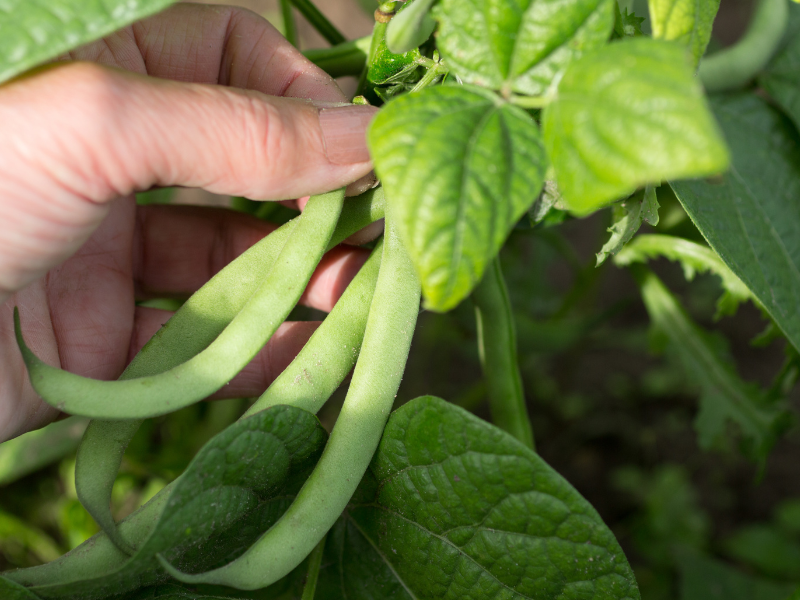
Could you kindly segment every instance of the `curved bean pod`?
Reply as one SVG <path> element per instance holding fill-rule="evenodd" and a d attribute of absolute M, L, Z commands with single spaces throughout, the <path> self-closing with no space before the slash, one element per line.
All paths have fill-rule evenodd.
<path fill-rule="evenodd" d="M 119 379 L 135 378 L 161 373 L 186 361 L 206 348 L 236 316 L 256 290 L 268 269 L 272 268 L 300 217 L 287 223 L 253 246 L 224 268 L 191 297 L 137 354 Z M 112 488 L 126 448 L 141 424 L 141 420 L 111 421 L 95 420 L 90 423 L 78 451 L 76 466 L 76 490 L 81 503 L 120 549 L 131 555 L 133 550 L 118 531 L 110 509 Z M 328 248 L 332 248 L 367 225 L 384 217 L 385 201 L 382 187 L 346 200 Z"/>
<path fill-rule="evenodd" d="M 291 363 L 249 409 L 243 414 L 244 418 L 278 404 L 291 405 L 313 413 L 317 412 L 340 385 L 355 364 L 361 348 L 371 304 L 380 268 L 383 245 L 381 241 L 331 311 Z"/>
<path fill-rule="evenodd" d="M 707 92 L 718 92 L 734 90 L 745 86 L 767 65 L 779 46 L 788 23 L 788 0 L 759 0 L 750 24 L 744 36 L 734 45 L 704 58 L 699 65 L 698 75 Z"/>
<path fill-rule="evenodd" d="M 518 363 L 515 324 L 506 286 L 499 262 L 499 258 L 495 258 L 487 267 L 482 280 L 474 290 L 472 296 L 476 311 L 479 353 L 488 392 L 493 423 L 530 448 L 534 449 L 534 438 L 526 406 L 521 376 Z"/>
<path fill-rule="evenodd" d="M 370 311 L 362 349 L 344 405 L 321 458 L 291 506 L 278 522 L 241 556 L 226 566 L 198 575 L 190 575 L 179 571 L 161 558 L 162 564 L 171 575 L 184 582 L 221 584 L 243 589 L 257 589 L 271 584 L 288 573 L 304 560 L 325 535 L 344 509 L 362 478 L 377 447 L 401 381 L 419 310 L 420 284 L 409 257 L 389 219 L 387 220 L 382 263 Z"/>
<path fill-rule="evenodd" d="M 103 419 L 136 419 L 163 415 L 201 400 L 220 389 L 250 362 L 283 322 L 302 294 L 331 237 L 342 208 L 345 191 L 341 190 L 311 198 L 280 255 L 276 264 L 254 295 L 218 337 L 204 350 L 186 362 L 158 375 L 114 381 L 98 381 L 52 367 L 41 361 L 26 346 L 20 330 L 19 315 L 15 309 L 15 331 L 34 389 L 48 403 L 68 413 Z"/>

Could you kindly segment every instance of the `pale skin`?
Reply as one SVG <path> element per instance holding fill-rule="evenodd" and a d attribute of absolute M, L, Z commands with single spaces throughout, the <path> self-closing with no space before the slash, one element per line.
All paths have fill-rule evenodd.
<path fill-rule="evenodd" d="M 12 307 L 19 307 L 27 339 L 34 352 L 49 363 L 85 376 L 108 380 L 117 378 L 131 358 L 170 316 L 169 312 L 134 306 L 137 299 L 188 296 L 235 257 L 275 228 L 244 214 L 219 209 L 181 206 L 135 207 L 134 192 L 158 186 L 183 186 L 263 200 L 287 200 L 342 187 L 368 174 L 371 168 L 364 133 L 374 111 L 368 107 L 340 107 L 347 100 L 331 78 L 309 62 L 262 18 L 245 10 L 181 3 L 163 13 L 71 53 L 60 62 L 0 86 L 0 400 L 0 442 L 52 422 L 60 413 L 39 399 L 31 387 L 13 333 Z M 218 397 L 256 396 L 288 364 L 317 326 L 313 323 L 285 323 L 258 357 Z M 301 302 L 328 312 L 367 257 L 365 250 L 342 246 L 325 255 Z"/>

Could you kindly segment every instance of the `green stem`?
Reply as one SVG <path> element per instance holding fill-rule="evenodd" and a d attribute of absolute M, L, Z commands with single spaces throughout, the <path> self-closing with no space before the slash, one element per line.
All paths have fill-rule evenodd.
<path fill-rule="evenodd" d="M 328 20 L 310 0 L 289 0 L 313 27 L 333 46 L 343 43 L 347 40 L 342 33 Z"/>
<path fill-rule="evenodd" d="M 708 92 L 718 92 L 734 90 L 745 86 L 766 66 L 780 44 L 788 23 L 788 0 L 758 0 L 753 17 L 744 36 L 734 45 L 703 59 L 700 64 L 698 74 L 703 85 Z"/>
<path fill-rule="evenodd" d="M 511 103 L 522 108 L 529 109 L 540 109 L 549 105 L 554 98 L 550 96 L 520 96 L 514 95 L 509 98 Z"/>
<path fill-rule="evenodd" d="M 322 539 L 312 552 L 309 558 L 309 566 L 306 581 L 301 598 L 301 600 L 313 600 L 315 595 L 318 578 L 325 547 L 326 537 L 323 537 Z"/>
<path fill-rule="evenodd" d="M 472 296 L 475 304 L 480 358 L 487 386 L 493 423 L 530 448 L 535 448 L 533 434 L 526 405 L 521 375 L 518 364 L 515 324 L 506 286 L 498 259 L 494 259 L 487 268 L 482 280 L 475 289 Z"/>
<path fill-rule="evenodd" d="M 415 85 L 411 90 L 411 92 L 417 92 L 427 87 L 432 84 L 443 74 L 447 72 L 447 69 L 442 67 L 437 63 L 435 66 L 428 69 L 423 77 Z"/>
<path fill-rule="evenodd" d="M 365 67 L 371 42 L 371 36 L 366 36 L 361 38 L 347 42 L 328 48 L 306 50 L 304 54 L 309 60 L 321 68 L 334 78 L 345 76 L 359 76 Z"/>
<path fill-rule="evenodd" d="M 320 460 L 290 507 L 277 523 L 240 557 L 223 567 L 198 575 L 183 574 L 161 558 L 162 565 L 173 577 L 188 583 L 209 583 L 233 586 L 240 589 L 258 589 L 271 584 L 284 576 L 304 560 L 340 516 L 363 476 L 378 445 L 402 378 L 419 310 L 420 284 L 410 259 L 391 222 L 387 218 L 382 263 L 371 307 L 362 349 L 344 405 Z"/>
<path fill-rule="evenodd" d="M 290 0 L 279 0 L 280 8 L 281 11 L 285 38 L 294 46 L 299 48 L 299 39 L 297 31 L 296 22 Z"/>

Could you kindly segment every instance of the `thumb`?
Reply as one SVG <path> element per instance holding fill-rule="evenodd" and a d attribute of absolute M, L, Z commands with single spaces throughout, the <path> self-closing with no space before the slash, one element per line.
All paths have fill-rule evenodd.
<path fill-rule="evenodd" d="M 103 220 L 111 199 L 155 186 L 199 187 L 218 194 L 239 195 L 256 199 L 288 199 L 338 188 L 368 173 L 371 167 L 364 132 L 376 109 L 364 106 L 316 105 L 306 100 L 272 97 L 256 92 L 217 86 L 180 83 L 137 75 L 88 63 L 59 65 L 0 87 L 0 211 L 5 217 L 0 229 L 0 295 L 19 289 L 71 255 Z"/>

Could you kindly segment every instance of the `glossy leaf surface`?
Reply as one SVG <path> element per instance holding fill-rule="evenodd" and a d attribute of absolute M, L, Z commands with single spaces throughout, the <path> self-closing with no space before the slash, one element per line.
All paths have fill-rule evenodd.
<path fill-rule="evenodd" d="M 439 86 L 398 98 L 387 105 L 376 117 L 369 131 L 369 141 L 377 172 L 382 180 L 393 216 L 421 280 L 427 308 L 443 312 L 457 305 L 479 281 L 488 262 L 496 255 L 514 224 L 535 200 L 542 186 L 546 160 L 537 125 L 527 113 L 498 99 L 494 94 L 471 86 Z"/>
<path fill-rule="evenodd" d="M 582 52 L 601 46 L 608 40 L 614 25 L 614 0 L 443 0 L 433 11 L 440 24 L 437 39 L 438 47 L 450 67 L 465 81 L 498 90 L 540 96 L 547 90 L 556 75 L 572 60 Z"/>
<path fill-rule="evenodd" d="M 643 38 L 626 38 L 585 56 L 569 67 L 560 83 L 556 100 L 544 110 L 543 131 L 549 157 L 556 171 L 556 179 L 565 201 L 574 212 L 588 213 L 603 205 L 632 193 L 637 187 L 670 179 L 705 176 L 721 172 L 727 168 L 728 156 L 724 143 L 682 49 L 675 44 Z"/>
<path fill-rule="evenodd" d="M 753 94 L 716 98 L 712 105 L 733 154 L 732 169 L 719 181 L 686 181 L 671 184 L 678 198 L 694 222 L 712 247 L 737 276 L 746 284 L 795 347 L 800 349 L 800 313 L 797 309 L 800 290 L 800 205 L 800 149 L 797 136 L 789 121 L 762 99 Z"/>
<path fill-rule="evenodd" d="M 471 599 L 639 599 L 639 594 L 632 572 L 619 545 L 593 508 L 535 453 L 494 426 L 438 398 L 421 397 L 401 407 L 391 416 L 370 471 L 347 514 L 331 533 L 327 544 L 328 567 L 321 572 L 318 598 Z"/>
<path fill-rule="evenodd" d="M 167 578 L 157 559 L 159 554 L 190 571 L 214 568 L 231 561 L 243 552 L 280 517 L 321 454 L 327 435 L 313 414 L 296 408 L 278 405 L 234 424 L 211 440 L 198 454 L 172 490 L 154 522 L 141 524 L 140 543 L 132 542 L 138 551 L 123 563 L 108 569 L 105 557 L 94 563 L 84 561 L 75 567 L 58 570 L 57 563 L 9 573 L 9 577 L 28 586 L 41 598 L 98 598 L 162 582 Z M 93 544 L 104 543 L 105 534 L 99 534 L 72 552 L 79 555 Z M 134 538 L 122 522 L 120 529 L 128 539 Z M 59 561 L 68 565 L 68 555 Z"/>
<path fill-rule="evenodd" d="M 720 4 L 720 0 L 649 0 L 650 23 L 653 37 L 657 39 L 672 40 L 686 47 L 691 55 L 694 66 L 696 67 L 704 53 L 710 39 L 713 23 Z"/>
<path fill-rule="evenodd" d="M 4 81 L 22 72 L 72 49 L 103 37 L 122 27 L 155 13 L 174 3 L 178 0 L 49 0 L 43 1 L 21 0 L 0 0 L 0 81 Z"/>

